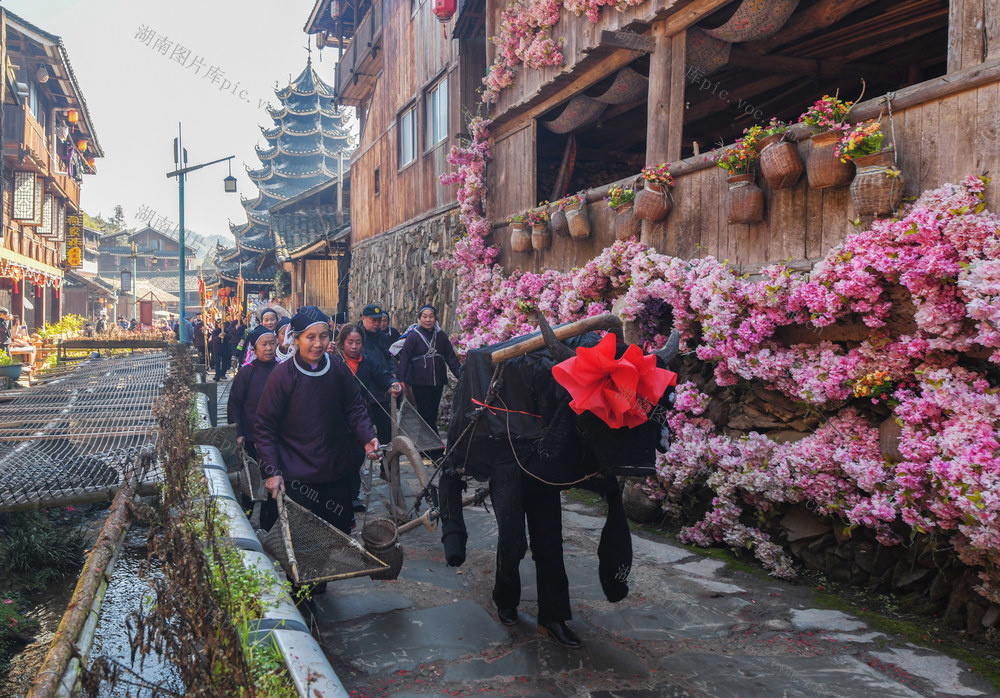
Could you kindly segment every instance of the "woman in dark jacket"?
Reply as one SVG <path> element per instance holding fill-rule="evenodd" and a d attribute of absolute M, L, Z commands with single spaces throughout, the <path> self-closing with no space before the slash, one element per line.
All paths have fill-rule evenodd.
<path fill-rule="evenodd" d="M 270 329 L 263 325 L 259 325 L 249 334 L 248 341 L 254 352 L 254 359 L 239 369 L 233 381 L 227 404 L 227 422 L 237 426 L 237 444 L 245 449 L 248 456 L 256 459 L 255 437 L 256 411 L 266 384 L 271 373 L 277 365 L 275 361 L 276 337 Z M 277 517 L 276 501 L 272 498 L 267 500 L 261 510 L 261 528 L 266 531 L 270 529 Z M 243 504 L 245 509 L 250 507 L 245 500 Z"/>
<path fill-rule="evenodd" d="M 364 334 L 359 326 L 349 322 L 340 328 L 336 340 L 337 360 L 345 363 L 359 381 L 362 397 L 367 405 L 374 425 L 374 411 L 384 409 L 380 402 L 389 392 L 394 397 L 402 393 L 402 385 L 396 381 L 393 373 L 386 367 L 378 367 L 370 361 L 364 360 L 363 351 Z M 359 498 L 361 482 L 360 468 L 352 471 L 352 504 L 354 511 L 363 512 L 366 508 Z M 355 450 L 355 461 L 361 463 L 361 451 L 360 447 Z"/>
<path fill-rule="evenodd" d="M 357 441 L 372 458 L 377 457 L 378 441 L 355 378 L 343 362 L 331 360 L 326 351 L 330 341 L 329 318 L 315 306 L 298 309 L 291 321 L 296 347 L 295 355 L 272 370 L 257 408 L 255 434 L 262 476 L 268 493 L 276 499 L 278 490 L 347 534 L 353 525 L 351 470 L 361 466 L 351 460 L 351 440 Z"/>
<path fill-rule="evenodd" d="M 427 424 L 437 431 L 437 419 L 443 389 L 448 380 L 447 373 L 449 368 L 456 378 L 460 378 L 462 367 L 450 340 L 437 323 L 435 308 L 430 305 L 424 305 L 418 310 L 418 326 L 408 333 L 398 357 L 398 377 L 401 382 L 411 387 L 418 412 Z"/>

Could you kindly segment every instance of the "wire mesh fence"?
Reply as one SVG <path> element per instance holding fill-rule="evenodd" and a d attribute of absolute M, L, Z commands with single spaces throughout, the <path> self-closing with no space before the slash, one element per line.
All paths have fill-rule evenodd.
<path fill-rule="evenodd" d="M 90 360 L 44 385 L 0 394 L 0 511 L 109 500 L 127 472 L 132 468 L 141 484 L 157 480 L 152 459 L 138 457 L 156 444 L 157 423 L 153 409 L 169 366 L 167 352 L 137 353 L 129 355 Z"/>

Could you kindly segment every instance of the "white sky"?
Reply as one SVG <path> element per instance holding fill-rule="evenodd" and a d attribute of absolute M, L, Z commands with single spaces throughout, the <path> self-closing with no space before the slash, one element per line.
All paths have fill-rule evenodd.
<path fill-rule="evenodd" d="M 135 216 L 143 206 L 170 219 L 170 228 L 178 222 L 178 193 L 176 180 L 164 177 L 173 168 L 172 142 L 181 121 L 190 166 L 234 154 L 233 174 L 238 178 L 238 194 L 224 194 L 222 180 L 227 174 L 226 164 L 214 165 L 189 175 L 185 188 L 185 226 L 203 235 L 229 234 L 227 219 L 242 223 L 246 218 L 239 201 L 240 195 L 253 199 L 257 191 L 245 174 L 243 163 L 258 167 L 253 145 L 264 142 L 257 125 L 273 125 L 264 108 L 264 102 L 279 103 L 273 92 L 276 79 L 282 87 L 305 67 L 307 35 L 302 31 L 314 0 L 0 0 L 0 5 L 45 30 L 63 38 L 105 156 L 97 161 L 98 174 L 84 177 L 80 204 L 89 214 L 110 216 L 116 203 L 124 207 L 129 226 L 140 225 Z M 172 42 L 166 56 L 135 38 L 142 24 Z M 313 61 L 319 75 L 330 84 L 337 54 L 329 49 L 320 54 L 313 48 Z M 236 88 L 236 94 L 220 90 L 221 82 L 213 85 L 205 75 L 216 65 Z M 191 51 L 186 68 L 169 57 L 176 43 Z M 197 73 L 192 65 L 198 55 L 205 64 Z"/>

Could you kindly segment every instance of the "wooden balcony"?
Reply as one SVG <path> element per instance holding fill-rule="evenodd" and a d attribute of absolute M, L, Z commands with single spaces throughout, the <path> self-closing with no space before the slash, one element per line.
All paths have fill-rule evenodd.
<path fill-rule="evenodd" d="M 361 22 L 354 36 L 337 63 L 334 84 L 334 92 L 341 103 L 351 106 L 359 106 L 370 94 L 374 88 L 376 78 L 381 69 L 382 57 L 381 47 L 382 33 L 382 0 L 375 0 Z"/>
<path fill-rule="evenodd" d="M 55 187 L 64 198 L 72 202 L 75 206 L 79 206 L 80 196 L 80 183 L 67 174 L 53 172 L 51 176 Z"/>
<path fill-rule="evenodd" d="M 5 156 L 16 158 L 20 166 L 32 166 L 42 175 L 49 175 L 51 160 L 47 139 L 44 131 L 26 107 L 14 105 L 4 105 L 3 143 Z"/>

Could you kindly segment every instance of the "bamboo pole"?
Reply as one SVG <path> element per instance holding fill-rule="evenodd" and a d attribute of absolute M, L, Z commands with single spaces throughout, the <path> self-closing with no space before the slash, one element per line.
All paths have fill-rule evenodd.
<path fill-rule="evenodd" d="M 109 566 L 124 537 L 129 521 L 129 501 L 134 497 L 136 485 L 133 479 L 121 487 L 116 495 L 97 540 L 89 554 L 70 602 L 54 636 L 48 653 L 40 670 L 29 689 L 28 698 L 50 698 L 59 690 L 68 667 L 77 652 L 76 645 L 93 607 L 103 583 L 110 582 L 111 572 Z"/>

